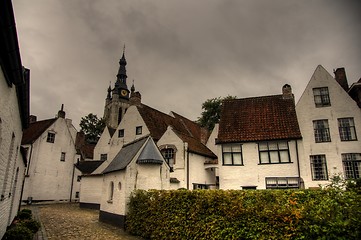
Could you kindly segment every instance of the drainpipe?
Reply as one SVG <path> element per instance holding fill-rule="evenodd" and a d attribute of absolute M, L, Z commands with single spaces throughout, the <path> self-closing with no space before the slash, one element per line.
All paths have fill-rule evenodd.
<path fill-rule="evenodd" d="M 299 180 L 299 184 L 301 183 L 300 178 L 301 178 L 300 171 L 299 157 L 298 144 L 298 140 L 296 140 L 296 154 L 297 164 L 298 176 Z"/>
<path fill-rule="evenodd" d="M 75 168 L 75 164 L 73 164 L 72 178 L 71 182 L 70 197 L 69 202 L 71 202 L 72 198 L 73 186 L 74 180 Z"/>
<path fill-rule="evenodd" d="M 186 176 L 187 180 L 186 184 L 188 191 L 189 189 L 189 181 L 190 183 L 189 178 L 190 174 L 189 171 L 190 167 L 189 166 L 189 157 L 188 144 L 186 141 L 184 144 L 184 152 L 186 160 Z"/>
<path fill-rule="evenodd" d="M 33 149 L 33 143 L 32 141 L 31 145 L 29 159 L 27 168 L 26 172 L 26 176 L 25 177 L 29 175 L 29 172 L 32 155 Z"/>

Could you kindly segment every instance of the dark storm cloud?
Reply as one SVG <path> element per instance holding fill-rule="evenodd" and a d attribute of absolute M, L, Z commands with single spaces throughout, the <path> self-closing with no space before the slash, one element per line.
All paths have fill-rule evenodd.
<path fill-rule="evenodd" d="M 87 0 L 54 0 L 48 1 L 34 0 L 30 3 L 24 0 L 15 0 L 14 5 L 23 64 L 31 69 L 32 113 L 42 118 L 52 117 L 63 102 L 69 117 L 73 118 L 77 127 L 80 117 L 90 112 L 102 116 L 106 90 L 110 82 L 114 83 L 119 61 L 125 43 L 127 60 L 128 86 L 130 87 L 134 78 L 136 89 L 141 92 L 143 102 L 164 112 L 175 111 L 194 120 L 200 115 L 202 102 L 210 98 L 231 95 L 239 97 L 279 94 L 284 83 L 291 84 L 297 100 L 299 98 L 317 65 L 321 64 L 332 74 L 332 68 L 345 67 L 350 84 L 361 77 L 360 67 L 361 59 L 359 45 L 361 33 L 358 1 L 296 1 L 292 0 L 256 1 L 215 0 L 191 1 L 177 1 L 161 0 L 149 1 Z"/>

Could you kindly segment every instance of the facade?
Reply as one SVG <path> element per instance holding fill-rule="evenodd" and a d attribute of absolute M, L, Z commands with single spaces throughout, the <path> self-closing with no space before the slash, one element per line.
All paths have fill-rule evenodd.
<path fill-rule="evenodd" d="M 306 188 L 315 187 L 329 183 L 330 178 L 335 175 L 340 175 L 346 178 L 360 178 L 361 170 L 361 143 L 358 138 L 361 136 L 361 111 L 352 95 L 358 97 L 360 92 L 357 88 L 358 84 L 352 84 L 353 88 L 349 89 L 345 71 L 344 68 L 340 68 L 335 71 L 335 78 L 330 75 L 320 64 L 316 69 L 296 106 L 299 123 L 303 138 L 304 157 L 301 167 L 301 171 L 305 184 Z"/>
<path fill-rule="evenodd" d="M 76 195 L 77 191 L 73 191 L 75 175 L 75 163 L 78 158 L 75 146 L 75 141 L 77 132 L 70 119 L 65 119 L 65 113 L 62 106 L 56 118 L 39 121 L 32 119 L 28 128 L 24 132 L 22 142 L 22 146 L 27 150 L 28 165 L 26 171 L 26 175 L 23 196 L 22 200 L 28 202 L 51 201 L 70 201 L 78 199 Z"/>
<path fill-rule="evenodd" d="M 13 221 L 19 209 L 26 162 L 26 158 L 21 143 L 23 129 L 27 127 L 29 114 L 29 77 L 30 73 L 28 69 L 23 68 L 21 61 L 19 50 L 13 10 L 11 1 L 1 1 L 0 4 L 0 91 L 0 195 L 0 238 L 2 238 L 7 228 Z"/>
<path fill-rule="evenodd" d="M 218 156 L 218 163 L 219 189 L 255 189 L 288 188 L 299 188 L 302 184 L 302 180 L 299 167 L 301 158 L 299 150 L 302 145 L 301 141 L 302 137 L 298 124 L 297 119 L 292 91 L 290 85 L 286 85 L 282 88 L 284 94 L 278 95 L 227 100 L 223 103 L 220 121 L 218 126 L 216 126 L 208 142 L 214 142 L 217 144 L 212 148 Z"/>
<path fill-rule="evenodd" d="M 109 165 L 103 170 L 103 180 L 100 207 L 100 213 L 99 217 L 100 221 L 107 222 L 119 226 L 124 227 L 126 214 L 128 209 L 127 205 L 132 192 L 137 189 L 149 190 L 150 189 L 169 189 L 170 180 L 169 173 L 169 167 L 151 137 L 146 136 L 123 146 L 117 155 Z"/>

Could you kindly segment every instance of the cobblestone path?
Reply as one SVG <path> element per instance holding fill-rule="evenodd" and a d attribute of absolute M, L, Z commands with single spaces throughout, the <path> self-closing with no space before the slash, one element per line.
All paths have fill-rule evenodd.
<path fill-rule="evenodd" d="M 80 240 L 84 239 L 91 240 L 140 240 L 140 238 L 130 235 L 120 228 L 115 227 L 98 221 L 98 210 L 86 209 L 79 208 L 79 204 L 68 204 L 65 203 L 61 204 L 37 205 L 28 206 L 24 206 L 24 208 L 28 208 L 32 210 L 35 217 L 42 223 L 42 230 L 38 232 L 36 239 L 40 240 L 41 239 L 56 240 L 75 239 Z"/>

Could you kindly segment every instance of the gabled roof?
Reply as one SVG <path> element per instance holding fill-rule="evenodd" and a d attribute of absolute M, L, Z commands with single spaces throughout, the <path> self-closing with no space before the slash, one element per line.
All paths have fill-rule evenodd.
<path fill-rule="evenodd" d="M 81 174 L 90 174 L 101 165 L 104 161 L 100 160 L 96 160 L 98 161 L 79 161 L 79 162 L 75 164 L 75 167 L 83 173 Z"/>
<path fill-rule="evenodd" d="M 283 95 L 275 95 L 271 96 L 267 96 L 238 99 L 225 100 L 222 107 L 221 118 L 219 124 L 219 129 L 217 143 L 238 142 L 260 141 L 289 139 L 298 139 L 302 138 L 299 127 L 296 114 L 294 101 L 293 98 L 285 99 L 284 100 Z"/>
<path fill-rule="evenodd" d="M 149 136 L 146 136 L 123 146 L 122 148 L 109 165 L 104 169 L 103 174 L 121 170 L 126 168 L 127 166 L 132 160 L 147 140 Z"/>
<path fill-rule="evenodd" d="M 53 119 L 49 119 L 35 122 L 29 124 L 29 128 L 25 129 L 23 133 L 22 144 L 29 144 L 34 142 L 39 138 L 41 134 L 47 130 L 57 119 L 58 118 L 51 118 Z"/>
<path fill-rule="evenodd" d="M 216 158 L 215 154 L 210 150 L 202 143 L 203 137 L 208 138 L 209 136 L 209 132 L 196 123 L 174 112 L 171 112 L 172 116 L 161 112 L 146 105 L 142 104 L 139 106 L 137 106 L 138 110 L 142 117 L 147 127 L 150 132 L 151 137 L 156 141 L 160 139 L 170 125 L 176 133 L 183 141 L 188 143 L 189 150 L 195 153 L 213 158 Z"/>
<path fill-rule="evenodd" d="M 183 142 L 187 142 L 188 144 L 188 151 L 194 153 L 204 156 L 209 157 L 213 159 L 216 159 L 217 157 L 212 151 L 198 140 L 192 137 L 181 133 L 176 131 L 174 131 L 178 137 L 182 139 Z"/>

